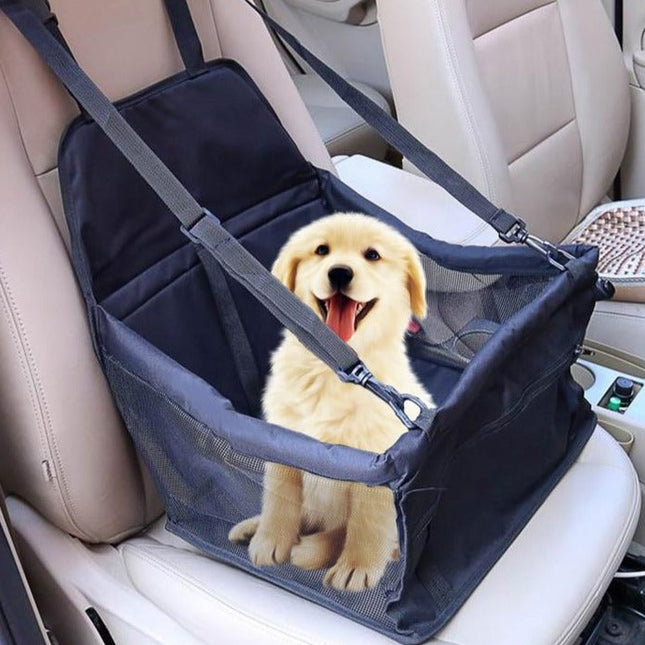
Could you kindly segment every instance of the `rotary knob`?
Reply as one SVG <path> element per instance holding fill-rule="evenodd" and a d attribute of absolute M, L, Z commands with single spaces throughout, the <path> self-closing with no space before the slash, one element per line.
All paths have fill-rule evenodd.
<path fill-rule="evenodd" d="M 616 380 L 614 386 L 614 395 L 620 399 L 623 404 L 627 404 L 633 399 L 634 393 L 634 383 L 630 378 L 621 377 Z"/>

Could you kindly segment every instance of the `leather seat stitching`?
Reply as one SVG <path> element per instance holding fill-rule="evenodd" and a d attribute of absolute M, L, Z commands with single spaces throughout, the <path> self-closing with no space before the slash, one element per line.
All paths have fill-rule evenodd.
<path fill-rule="evenodd" d="M 215 34 L 217 41 L 219 50 L 221 56 L 224 56 L 222 42 L 220 38 L 217 26 L 217 20 L 215 16 L 215 11 L 213 5 L 212 0 L 207 0 L 209 11 L 211 17 L 213 30 Z"/>
<path fill-rule="evenodd" d="M 622 312 L 618 312 L 604 311 L 600 310 L 594 312 L 594 317 L 604 316 L 611 317 L 615 317 L 629 319 L 636 319 L 640 320 L 644 318 L 643 316 Z"/>
<path fill-rule="evenodd" d="M 468 235 L 460 241 L 460 244 L 464 245 L 469 242 L 477 238 L 489 228 L 489 225 L 486 223 L 481 223 Z"/>
<path fill-rule="evenodd" d="M 0 75 L 7 91 L 7 95 L 11 104 L 14 119 L 17 125 L 16 130 L 20 140 L 23 151 L 24 151 L 25 157 L 34 175 L 35 175 L 35 170 L 27 149 L 26 142 L 23 135 L 22 127 L 20 123 L 19 115 L 7 76 L 6 75 L 2 59 L 0 57 Z"/>
<path fill-rule="evenodd" d="M 4 313 L 4 317 L 8 324 L 9 329 L 23 374 L 27 383 L 32 409 L 37 420 L 43 459 L 50 459 L 51 456 L 48 450 L 43 428 L 44 422 L 42 416 L 42 412 L 37 405 L 35 393 L 35 387 L 32 376 L 27 366 L 26 353 L 18 328 L 14 313 L 14 304 L 8 292 L 8 287 L 6 274 L 2 266 L 0 266 L 0 297 L 0 302 Z"/>
<path fill-rule="evenodd" d="M 532 8 L 526 11 L 515 16 L 513 16 L 505 20 L 501 23 L 475 36 L 473 36 L 473 40 L 476 40 L 491 33 L 496 30 L 509 24 L 514 21 L 525 17 L 550 5 L 557 3 L 557 0 L 549 0 L 543 4 Z"/>
<path fill-rule="evenodd" d="M 50 414 L 39 373 L 22 319 L 9 285 L 8 277 L 4 268 L 0 264 L 0 286 L 4 297 L 2 301 L 5 311 L 5 318 L 9 321 L 16 348 L 21 359 L 21 366 L 29 387 L 30 397 L 34 414 L 40 429 L 41 447 L 46 458 L 55 461 L 56 470 L 51 482 L 57 488 L 65 515 L 70 523 L 79 534 L 88 537 L 77 525 L 74 519 L 76 511 L 74 503 L 69 490 L 56 441 Z"/>
<path fill-rule="evenodd" d="M 568 39 L 560 7 L 559 1 L 556 3 L 558 15 L 563 37 L 567 59 L 569 74 L 569 78 L 574 108 L 575 120 L 577 124 L 578 107 L 577 106 L 577 98 L 572 75 L 572 70 Z M 577 125 L 578 139 L 579 148 L 582 167 L 582 175 L 579 187 L 578 202 L 578 212 L 574 219 L 573 223 L 569 226 L 569 230 L 573 229 L 585 214 L 581 213 L 583 189 L 585 182 L 585 162 L 584 149 L 582 143 L 582 134 L 579 125 Z"/>
<path fill-rule="evenodd" d="M 558 134 L 570 125 L 576 121 L 575 115 L 561 126 L 540 140 L 534 143 L 526 150 L 522 152 L 516 157 L 508 163 L 509 168 L 515 163 L 536 149 L 551 138 Z"/>
<path fill-rule="evenodd" d="M 334 135 L 325 143 L 337 143 L 342 141 L 347 138 L 350 138 L 358 132 L 364 129 L 369 132 L 372 128 L 367 123 L 363 122 L 354 126 L 350 129 Z"/>
<path fill-rule="evenodd" d="M 434 3 L 434 9 L 440 29 L 445 50 L 448 54 L 447 59 L 451 74 L 450 82 L 456 91 L 457 97 L 463 106 L 466 125 L 470 139 L 474 141 L 478 159 L 482 170 L 486 193 L 493 202 L 497 201 L 497 196 L 491 185 L 491 167 L 485 147 L 474 124 L 473 108 L 468 98 L 469 94 L 464 89 L 461 77 L 457 72 L 458 60 L 450 30 L 446 25 L 446 17 L 442 6 L 438 3 Z"/>

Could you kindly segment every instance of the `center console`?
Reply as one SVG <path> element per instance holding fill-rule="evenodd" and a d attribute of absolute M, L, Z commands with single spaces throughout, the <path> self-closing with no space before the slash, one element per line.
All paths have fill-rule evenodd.
<path fill-rule="evenodd" d="M 641 481 L 641 491 L 645 495 L 645 429 L 645 378 L 625 371 L 613 369 L 581 358 L 571 368 L 573 378 L 583 387 L 587 399 L 591 404 L 598 417 L 599 424 L 608 431 L 629 454 Z M 645 546 L 645 523 L 642 519 L 633 540 Z"/>
<path fill-rule="evenodd" d="M 594 409 L 602 426 L 609 430 L 627 451 L 631 452 L 636 436 L 641 433 L 641 441 L 645 443 L 645 391 L 643 387 L 645 379 L 580 359 L 572 368 L 572 375 L 585 391 L 585 396 Z M 645 444 L 643 448 L 643 470 L 638 472 L 645 478 Z"/>

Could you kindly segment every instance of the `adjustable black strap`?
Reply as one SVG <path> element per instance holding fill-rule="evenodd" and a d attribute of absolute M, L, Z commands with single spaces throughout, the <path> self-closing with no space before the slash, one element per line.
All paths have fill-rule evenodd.
<path fill-rule="evenodd" d="M 128 124 L 109 101 L 84 73 L 66 49 L 44 26 L 36 14 L 20 0 L 0 0 L 0 7 L 3 11 L 30 43 L 41 55 L 55 74 L 125 156 L 150 185 L 169 208 L 188 229 L 204 216 L 203 209 L 185 188 Z"/>
<path fill-rule="evenodd" d="M 191 16 L 189 8 L 186 2 L 173 0 L 164 0 L 165 5 L 182 59 L 188 72 L 194 72 L 204 67 L 204 61 L 201 43 Z"/>
<path fill-rule="evenodd" d="M 362 363 L 354 350 L 344 342 L 303 303 L 283 285 L 230 234 L 213 214 L 201 207 L 174 175 L 137 134 L 105 96 L 83 71 L 65 48 L 46 28 L 36 14 L 20 0 L 0 0 L 0 8 L 42 57 L 59 79 L 84 107 L 87 112 L 159 196 L 181 223 L 183 232 L 196 244 L 203 247 L 215 257 L 225 271 L 242 285 L 255 297 L 316 356 L 334 370 L 343 381 L 360 385 L 370 390 L 389 405 L 408 428 L 428 428 L 432 416 L 422 403 L 399 393 L 376 380 Z M 415 402 L 421 411 L 417 420 L 411 420 L 405 413 L 403 407 L 407 400 Z"/>
<path fill-rule="evenodd" d="M 319 357 L 338 371 L 349 372 L 359 361 L 357 354 L 315 316 L 311 310 L 282 285 L 222 227 L 218 219 L 199 204 L 175 176 L 138 135 L 63 47 L 45 28 L 36 15 L 19 0 L 0 0 L 0 7 L 47 63 L 59 79 L 84 107 L 105 133 L 155 191 L 181 223 L 184 231 L 193 242 L 207 246 L 230 274 L 243 283 L 257 296 L 261 298 L 284 325 L 305 341 Z M 288 313 L 283 313 L 272 302 L 289 303 Z"/>
<path fill-rule="evenodd" d="M 250 292 L 286 327 L 296 335 L 302 344 L 344 378 L 361 362 L 354 350 L 340 339 L 328 326 L 321 322 L 315 313 L 283 285 L 222 226 L 214 215 L 204 209 L 204 216 L 190 228 L 182 227 L 183 232 L 191 241 L 203 247 L 215 257 L 225 271 Z"/>
<path fill-rule="evenodd" d="M 260 412 L 259 404 L 260 398 L 260 375 L 254 355 L 224 272 L 218 262 L 203 247 L 199 247 L 198 254 L 203 266 L 212 291 L 222 327 L 232 353 L 237 373 L 244 392 L 250 414 L 254 415 Z"/>
<path fill-rule="evenodd" d="M 50 32 L 67 50 L 72 55 L 66 42 L 59 29 L 57 17 L 52 11 L 48 0 L 24 0 L 25 5 L 29 7 L 35 13 L 43 24 Z"/>
<path fill-rule="evenodd" d="M 515 237 L 515 233 L 526 227 L 522 220 L 493 204 L 473 186 L 416 138 L 372 100 L 352 85 L 310 51 L 294 36 L 250 0 L 243 0 L 257 12 L 269 27 L 279 37 L 310 65 L 313 70 L 329 85 L 340 98 L 352 108 L 389 143 L 429 178 L 439 185 L 466 207 L 494 228 L 505 241 L 524 241 Z M 182 3 L 186 0 L 168 0 L 172 2 Z"/>
<path fill-rule="evenodd" d="M 58 20 L 56 16 L 52 11 L 48 0 L 25 0 L 25 4 L 37 15 L 43 24 L 52 35 L 66 50 L 73 58 L 73 55 L 64 37 L 59 28 Z M 85 115 L 84 107 L 72 96 L 80 112 Z"/>
<path fill-rule="evenodd" d="M 458 201 L 491 226 L 504 242 L 525 244 L 546 258 L 549 263 L 560 271 L 565 271 L 567 261 L 574 258 L 562 248 L 529 234 L 526 224 L 522 219 L 494 205 L 473 186 L 374 102 L 342 77 L 305 47 L 295 37 L 250 0 L 243 0 L 263 19 L 270 29 L 306 61 L 337 95 L 381 135 L 389 144 L 400 152 L 424 174 L 443 188 Z M 185 0 L 172 0 L 176 2 L 185 2 Z"/>

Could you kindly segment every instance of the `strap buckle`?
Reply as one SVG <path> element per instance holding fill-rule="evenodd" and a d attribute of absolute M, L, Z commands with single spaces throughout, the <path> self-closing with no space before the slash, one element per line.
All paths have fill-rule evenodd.
<path fill-rule="evenodd" d="M 419 422 L 423 418 L 427 419 L 431 411 L 422 400 L 412 395 L 399 393 L 396 389 L 377 380 L 364 363 L 360 362 L 348 373 L 341 370 L 337 372 L 341 381 L 362 386 L 388 404 L 400 421 L 405 425 L 408 430 L 417 429 L 426 430 L 426 425 Z M 408 401 L 413 404 L 419 409 L 419 414 L 412 420 L 405 411 L 405 405 Z"/>
<path fill-rule="evenodd" d="M 566 271 L 565 263 L 575 258 L 565 250 L 547 241 L 537 237 L 529 233 L 526 223 L 522 219 L 518 218 L 508 232 L 499 234 L 500 239 L 507 243 L 514 243 L 523 244 L 537 251 L 545 257 L 551 265 L 561 271 Z"/>

